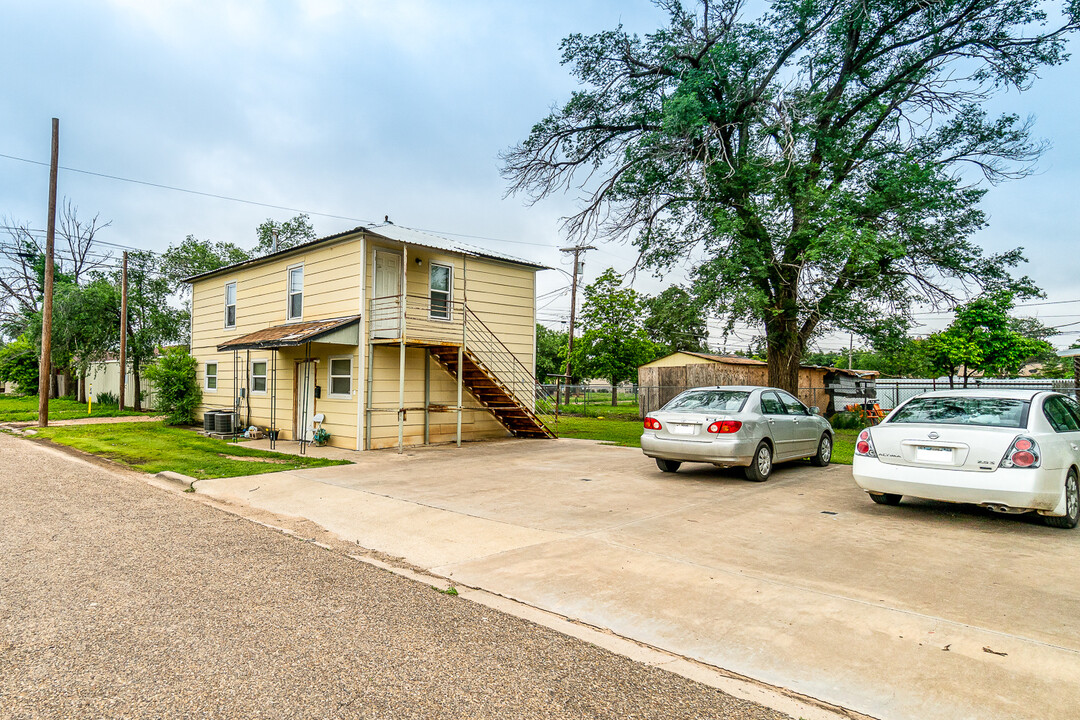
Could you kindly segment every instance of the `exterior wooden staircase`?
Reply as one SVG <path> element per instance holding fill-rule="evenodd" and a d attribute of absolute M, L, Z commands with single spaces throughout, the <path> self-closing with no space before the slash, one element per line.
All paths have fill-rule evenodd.
<path fill-rule="evenodd" d="M 518 399 L 512 390 L 505 385 L 470 349 L 463 351 L 463 366 L 462 385 L 516 437 L 535 438 L 552 438 L 557 437 L 532 410 Z M 456 380 L 458 371 L 458 345 L 437 345 L 428 347 L 429 352 Z"/>

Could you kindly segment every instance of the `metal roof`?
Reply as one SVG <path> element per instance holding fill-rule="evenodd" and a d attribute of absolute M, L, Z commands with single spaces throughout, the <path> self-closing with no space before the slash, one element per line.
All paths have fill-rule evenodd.
<path fill-rule="evenodd" d="M 371 227 L 359 226 L 351 230 L 327 236 L 289 248 L 184 278 L 183 282 L 187 283 L 225 273 L 312 248 L 325 243 L 343 239 L 353 235 L 367 233 L 395 241 L 461 254 L 492 259 L 542 270 L 551 268 L 547 266 L 446 238 L 435 234 L 391 224 Z"/>
<path fill-rule="evenodd" d="M 228 341 L 216 347 L 219 352 L 236 350 L 292 347 L 319 340 L 328 341 L 328 336 L 352 326 L 359 326 L 360 315 L 347 317 L 287 324 L 263 329 Z M 343 344 L 356 344 L 359 335 L 355 333 L 357 339 Z"/>

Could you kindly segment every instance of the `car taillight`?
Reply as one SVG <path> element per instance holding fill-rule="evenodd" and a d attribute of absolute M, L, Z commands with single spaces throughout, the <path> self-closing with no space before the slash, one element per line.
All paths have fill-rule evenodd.
<path fill-rule="evenodd" d="M 1038 445 L 1033 439 L 1023 436 L 1018 436 L 1013 442 L 1000 463 L 1000 467 L 1007 468 L 1036 468 L 1040 466 L 1041 455 Z"/>
<path fill-rule="evenodd" d="M 720 421 L 714 422 L 707 427 L 707 432 L 713 434 L 729 434 L 737 432 L 742 428 L 742 421 L 723 420 L 725 421 Z"/>
<path fill-rule="evenodd" d="M 869 429 L 863 429 L 859 435 L 855 447 L 855 454 L 863 456 L 876 457 L 876 453 L 870 433 Z"/>
<path fill-rule="evenodd" d="M 644 429 L 657 430 L 663 429 L 661 423 L 657 420 L 648 416 L 644 421 Z"/>

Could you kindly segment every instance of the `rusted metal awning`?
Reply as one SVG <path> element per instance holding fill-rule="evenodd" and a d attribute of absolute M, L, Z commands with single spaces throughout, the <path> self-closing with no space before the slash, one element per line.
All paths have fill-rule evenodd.
<path fill-rule="evenodd" d="M 237 338 L 217 346 L 218 352 L 240 350 L 290 347 L 302 345 L 309 342 L 317 342 L 346 345 L 357 345 L 359 341 L 359 324 L 361 315 L 349 317 L 287 324 L 264 329 Z"/>

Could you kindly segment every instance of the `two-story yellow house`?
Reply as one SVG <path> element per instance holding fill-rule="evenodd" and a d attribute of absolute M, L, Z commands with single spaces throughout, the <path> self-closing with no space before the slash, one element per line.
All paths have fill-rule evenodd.
<path fill-rule="evenodd" d="M 511 436 L 552 437 L 542 419 L 547 402 L 535 380 L 535 275 L 541 265 L 466 246 L 435 235 L 388 224 L 372 228 L 362 227 L 186 279 L 192 288 L 191 352 L 197 360 L 204 398 L 201 411 L 234 410 L 240 425 L 276 429 L 280 439 L 309 442 L 316 426 L 328 430 L 332 446 L 358 450 Z"/>

